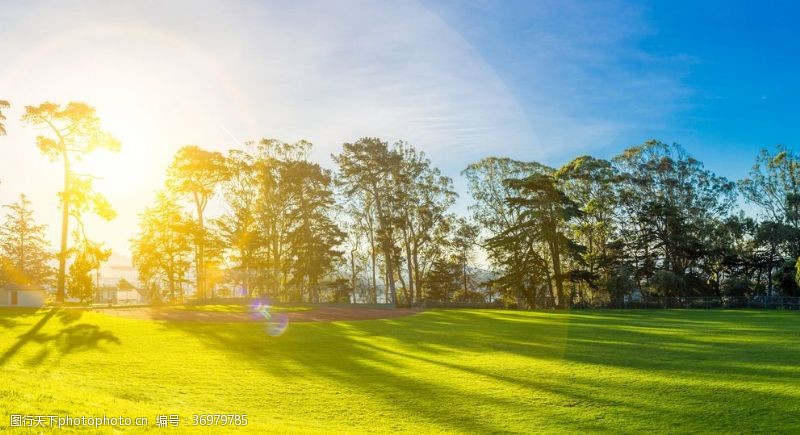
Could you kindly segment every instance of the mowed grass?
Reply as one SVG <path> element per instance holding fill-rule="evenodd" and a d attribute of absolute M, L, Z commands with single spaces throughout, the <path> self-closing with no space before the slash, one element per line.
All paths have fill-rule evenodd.
<path fill-rule="evenodd" d="M 248 304 L 183 304 L 185 305 L 165 306 L 166 308 L 184 311 L 214 312 L 235 313 L 243 313 L 252 312 L 254 308 Z M 292 312 L 307 311 L 312 309 L 311 307 L 301 306 L 269 306 L 269 312 Z"/>
<path fill-rule="evenodd" d="M 283 336 L 269 337 L 262 325 L 171 323 L 119 318 L 91 312 L 0 310 L 0 431 L 9 427 L 9 413 L 36 414 L 148 417 L 153 430 L 156 414 L 247 413 L 249 422 L 244 432 L 462 432 L 682 432 L 797 432 L 800 407 L 800 315 L 792 312 L 730 311 L 577 311 L 571 313 L 445 310 L 380 321 L 291 324 Z M 184 425 L 169 432 L 199 431 Z M 213 428 L 214 434 L 234 429 Z"/>

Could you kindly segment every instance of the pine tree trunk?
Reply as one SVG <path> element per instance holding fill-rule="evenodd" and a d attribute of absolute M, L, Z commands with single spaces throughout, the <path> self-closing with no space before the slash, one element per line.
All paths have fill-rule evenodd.
<path fill-rule="evenodd" d="M 62 154 L 64 169 L 64 191 L 63 195 L 60 249 L 58 258 L 59 262 L 58 271 L 56 301 L 58 303 L 63 303 L 65 299 L 66 269 L 67 251 L 68 226 L 69 222 L 70 192 L 70 166 L 66 148 Z"/>

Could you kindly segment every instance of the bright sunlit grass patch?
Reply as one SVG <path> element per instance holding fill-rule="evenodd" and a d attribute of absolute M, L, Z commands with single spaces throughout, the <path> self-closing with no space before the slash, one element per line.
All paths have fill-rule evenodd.
<path fill-rule="evenodd" d="M 800 341 L 800 317 L 794 312 L 714 311 L 577 311 L 572 313 L 450 310 L 425 312 L 414 316 L 378 321 L 291 324 L 283 336 L 269 337 L 260 324 L 222 324 L 172 323 L 120 318 L 84 311 L 0 310 L 0 366 L 4 381 L 0 386 L 0 430 L 8 428 L 8 414 L 102 415 L 147 416 L 153 429 L 157 414 L 248 413 L 247 432 L 499 432 L 756 432 L 787 433 L 796 430 L 794 416 L 800 407 Z M 173 432 L 192 430 L 184 425 Z"/>
<path fill-rule="evenodd" d="M 182 305 L 172 306 L 168 308 L 179 310 L 188 311 L 217 312 L 236 313 L 245 313 L 253 311 L 253 307 L 251 305 L 243 304 L 188 304 Z M 270 312 L 292 312 L 307 311 L 312 309 L 311 307 L 299 306 L 270 306 L 269 308 Z"/>

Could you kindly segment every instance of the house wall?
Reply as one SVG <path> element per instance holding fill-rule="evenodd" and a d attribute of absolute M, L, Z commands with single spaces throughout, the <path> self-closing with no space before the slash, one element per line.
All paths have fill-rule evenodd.
<path fill-rule="evenodd" d="M 9 293 L 5 290 L 4 289 L 0 289 L 0 306 L 5 306 L 10 304 L 10 297 Z"/>
<path fill-rule="evenodd" d="M 18 291 L 18 298 L 19 306 L 34 307 L 40 307 L 44 305 L 45 301 L 45 293 L 38 291 Z"/>

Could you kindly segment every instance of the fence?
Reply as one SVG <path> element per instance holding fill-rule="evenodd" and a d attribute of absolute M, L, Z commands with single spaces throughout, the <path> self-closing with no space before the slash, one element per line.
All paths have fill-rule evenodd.
<path fill-rule="evenodd" d="M 724 296 L 720 297 L 647 297 L 636 299 L 625 298 L 606 300 L 581 301 L 571 304 L 571 308 L 586 309 L 717 309 L 771 309 L 800 310 L 800 297 L 776 296 L 767 297 L 762 295 L 754 298 L 741 298 Z M 424 308 L 486 308 L 525 309 L 554 309 L 558 306 L 554 297 L 541 297 L 518 304 L 508 304 L 501 301 L 496 301 L 489 303 L 471 303 L 428 301 L 415 302 L 409 306 Z"/>
<path fill-rule="evenodd" d="M 771 309 L 800 310 L 800 297 L 778 296 L 769 296 L 761 295 L 750 298 L 740 298 L 727 296 L 715 297 L 657 297 L 596 299 L 588 301 L 576 301 L 571 304 L 569 308 L 580 309 L 715 309 L 719 308 L 730 309 Z M 557 300 L 553 297 L 540 297 L 515 303 L 509 303 L 499 300 L 488 302 L 448 302 L 425 300 L 412 303 L 398 303 L 396 307 L 472 309 L 515 309 L 526 310 L 531 309 L 540 310 L 557 309 Z M 389 309 L 396 308 L 394 304 L 305 303 L 300 304 L 313 307 L 343 307 L 380 308 Z M 187 301 L 187 304 L 224 304 L 229 303 L 238 304 L 259 300 L 256 298 L 211 298 L 213 299 Z M 286 303 L 275 303 L 276 306 L 287 305 L 295 305 Z"/>
<path fill-rule="evenodd" d="M 648 297 L 637 300 L 630 300 L 618 299 L 610 301 L 605 308 L 620 308 L 643 309 L 652 308 L 661 309 L 680 308 L 689 309 L 693 308 L 706 309 L 722 308 L 735 309 L 749 308 L 754 309 L 779 309 L 796 310 L 800 309 L 800 297 L 776 296 L 762 296 L 751 298 L 723 297 Z"/>

